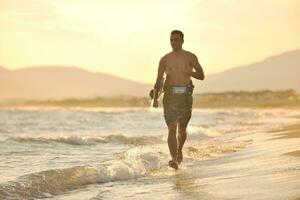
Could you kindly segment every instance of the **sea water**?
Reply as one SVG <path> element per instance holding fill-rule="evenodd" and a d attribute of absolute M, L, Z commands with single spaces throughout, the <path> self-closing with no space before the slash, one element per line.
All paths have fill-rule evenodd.
<path fill-rule="evenodd" d="M 285 155 L 288 151 L 299 149 L 300 145 L 299 139 L 278 139 L 269 131 L 291 124 L 299 123 L 300 112 L 296 110 L 280 109 L 194 109 L 190 123 L 187 130 L 188 136 L 183 151 L 184 158 L 179 170 L 175 171 L 167 166 L 170 157 L 167 145 L 167 128 L 164 121 L 162 109 L 136 108 L 53 108 L 26 107 L 28 108 L 1 108 L 0 116 L 0 199 L 55 199 L 59 200 L 138 199 L 200 199 L 204 200 L 251 199 L 270 199 L 274 200 L 291 199 L 300 197 L 300 163 L 299 158 Z"/>

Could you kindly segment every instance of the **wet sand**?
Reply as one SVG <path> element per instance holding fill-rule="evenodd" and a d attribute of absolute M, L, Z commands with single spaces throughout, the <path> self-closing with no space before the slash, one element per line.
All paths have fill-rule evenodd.
<path fill-rule="evenodd" d="M 272 132 L 278 133 L 279 137 L 275 139 L 291 139 L 300 138 L 300 124 L 295 124 L 297 125 L 292 125 L 281 128 L 277 130 L 271 131 Z M 292 151 L 285 154 L 283 155 L 288 155 L 298 157 L 300 157 L 300 149 L 298 150 Z"/>
<path fill-rule="evenodd" d="M 279 139 L 289 139 L 300 138 L 300 124 L 296 124 L 296 125 L 287 126 L 282 128 L 278 130 L 272 131 L 273 132 L 279 133 L 280 137 L 276 138 Z M 293 156 L 296 157 L 300 157 L 300 149 L 298 150 L 289 152 L 283 155 Z M 295 199 L 296 200 L 300 200 L 300 196 L 299 198 Z"/>
<path fill-rule="evenodd" d="M 296 157 L 300 157 L 300 150 L 296 151 L 290 152 L 286 154 L 285 155 L 295 156 Z M 299 198 L 299 200 L 300 200 L 300 199 Z"/>

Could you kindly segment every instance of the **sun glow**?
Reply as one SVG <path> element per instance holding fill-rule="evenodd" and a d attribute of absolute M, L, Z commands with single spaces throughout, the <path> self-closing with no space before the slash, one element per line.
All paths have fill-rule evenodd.
<path fill-rule="evenodd" d="M 31 66 L 55 65 L 64 66 L 75 66 L 89 70 L 108 73 L 126 78 L 149 83 L 154 81 L 159 59 L 165 54 L 171 50 L 169 42 L 169 34 L 171 30 L 176 29 L 182 30 L 185 34 L 184 48 L 196 54 L 206 73 L 214 73 L 238 66 L 258 61 L 270 56 L 294 49 L 300 48 L 300 29 L 298 23 L 300 8 L 300 2 L 296 0 L 281 1 L 219 0 L 168 0 L 140 1 L 136 0 L 122 1 L 114 0 L 110 1 L 92 0 L 88 1 L 78 0 L 28 0 L 24 2 L 16 0 L 0 1 L 0 55 L 1 65 L 10 69 L 14 69 Z M 252 14 L 254 9 L 257 14 Z"/>

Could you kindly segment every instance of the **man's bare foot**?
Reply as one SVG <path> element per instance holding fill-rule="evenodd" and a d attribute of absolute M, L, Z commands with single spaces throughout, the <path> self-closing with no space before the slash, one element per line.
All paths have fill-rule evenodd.
<path fill-rule="evenodd" d="M 182 162 L 183 158 L 183 156 L 182 151 L 178 151 L 177 154 L 177 162 L 180 163 Z"/>
<path fill-rule="evenodd" d="M 177 162 L 173 159 L 169 161 L 169 165 L 170 167 L 175 169 L 176 171 L 178 168 Z"/>

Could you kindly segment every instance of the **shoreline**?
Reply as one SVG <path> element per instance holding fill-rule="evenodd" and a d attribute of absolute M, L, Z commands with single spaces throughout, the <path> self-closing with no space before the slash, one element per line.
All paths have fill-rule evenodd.
<path fill-rule="evenodd" d="M 82 103 L 75 104 L 53 103 L 21 103 L 1 104 L 0 102 L 0 109 L 19 108 L 28 108 L 32 107 L 39 108 L 149 108 L 150 106 L 150 101 L 149 103 L 141 105 L 129 104 L 120 104 L 116 105 L 112 104 L 88 104 Z M 277 106 L 269 105 L 220 105 L 222 104 L 217 105 L 211 104 L 213 105 L 209 105 L 205 104 L 207 105 L 193 105 L 193 109 L 246 109 L 244 108 L 253 109 L 283 109 L 300 110 L 300 104 L 298 105 L 281 105 Z M 159 108 L 161 108 L 164 106 L 161 104 L 159 104 Z"/>
<path fill-rule="evenodd" d="M 300 123 L 298 122 L 297 124 L 286 126 L 276 130 L 271 131 L 269 132 L 275 133 L 280 137 L 274 139 L 293 139 L 300 138 Z M 292 156 L 296 157 L 300 157 L 300 148 L 297 150 L 296 150 L 283 154 L 284 155 Z"/>
<path fill-rule="evenodd" d="M 284 154 L 285 155 L 293 156 L 296 157 L 300 157 L 300 150 L 296 151 L 295 151 Z"/>
<path fill-rule="evenodd" d="M 300 94 L 298 94 L 293 90 L 286 90 L 278 91 L 262 90 L 260 91 L 234 91 L 210 93 L 199 93 L 193 94 L 193 108 L 214 108 L 218 109 L 223 108 L 272 108 L 295 109 L 300 109 Z M 25 98 L 13 98 L 0 100 L 0 108 L 7 107 L 18 107 L 16 106 L 25 107 L 29 106 L 42 107 L 49 107 L 53 106 L 58 107 L 150 107 L 151 101 L 150 96 L 125 96 L 122 95 L 118 96 L 104 97 L 79 98 L 73 97 L 60 99 L 50 98 L 35 99 Z M 159 107 L 162 107 L 162 94 L 159 99 Z"/>

